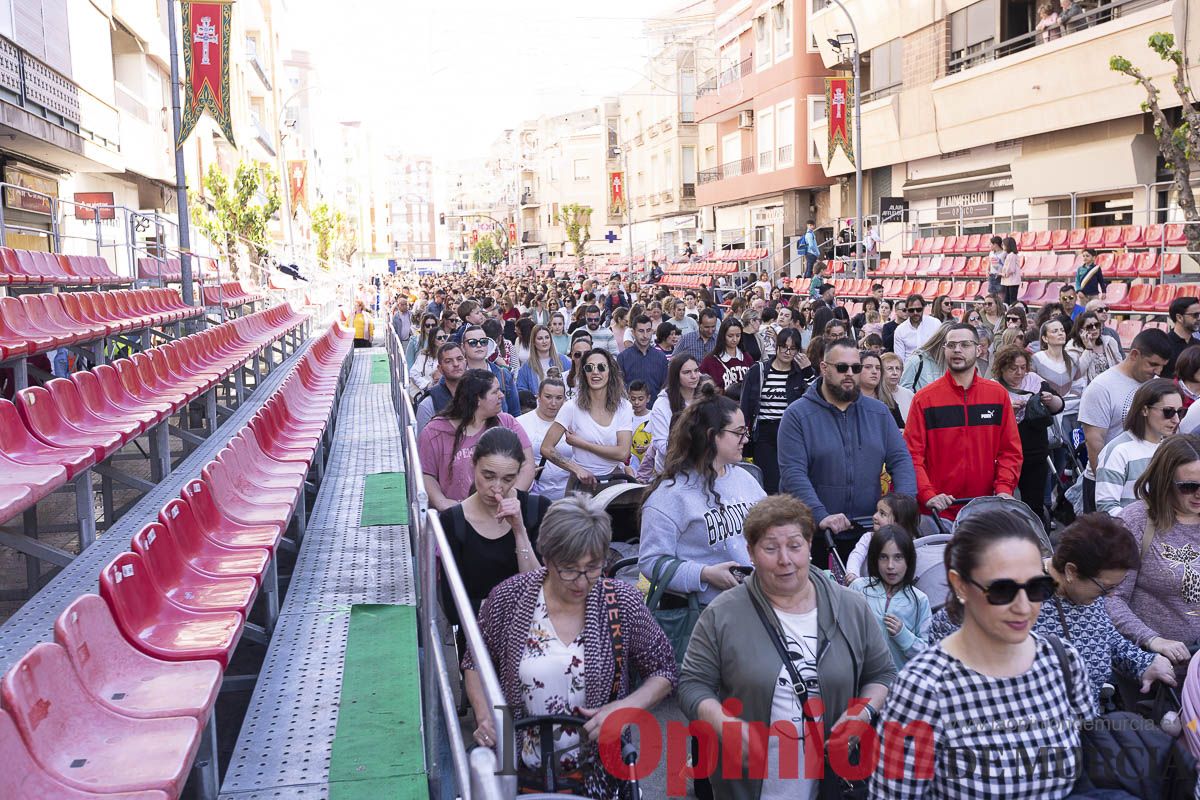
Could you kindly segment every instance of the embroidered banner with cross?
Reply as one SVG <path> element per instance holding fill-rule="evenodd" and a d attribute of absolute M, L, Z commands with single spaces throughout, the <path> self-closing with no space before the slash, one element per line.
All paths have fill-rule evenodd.
<path fill-rule="evenodd" d="M 230 97 L 230 36 L 232 32 L 232 0 L 208 0 L 201 2 L 181 1 L 181 13 L 183 28 L 183 55 L 185 71 L 181 126 L 176 148 L 182 146 L 206 109 L 218 125 L 230 145 L 234 145 L 231 120 Z"/>
<path fill-rule="evenodd" d="M 849 123 L 850 109 L 849 101 L 853 92 L 853 78 L 825 78 L 828 142 L 827 163 L 832 164 L 835 149 L 840 146 L 848 159 L 852 165 L 855 159 L 853 140 Z"/>

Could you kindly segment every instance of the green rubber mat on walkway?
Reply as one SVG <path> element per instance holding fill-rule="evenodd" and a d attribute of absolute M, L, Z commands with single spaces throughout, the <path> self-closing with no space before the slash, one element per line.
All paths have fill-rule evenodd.
<path fill-rule="evenodd" d="M 377 355 L 372 357 L 370 375 L 371 384 L 390 383 L 391 375 L 389 360 L 387 355 Z"/>
<path fill-rule="evenodd" d="M 360 527 L 409 524 L 405 474 L 400 472 L 385 472 L 366 475 L 360 521 Z"/>
<path fill-rule="evenodd" d="M 394 605 L 353 605 L 351 612 L 336 732 L 333 743 L 329 776 L 330 800 L 412 800 L 428 798 L 428 782 L 425 774 L 415 607 Z"/>

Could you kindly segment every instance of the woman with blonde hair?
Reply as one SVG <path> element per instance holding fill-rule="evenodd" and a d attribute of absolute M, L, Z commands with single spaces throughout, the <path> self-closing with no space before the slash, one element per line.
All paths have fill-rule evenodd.
<path fill-rule="evenodd" d="M 516 384 L 519 391 L 527 391 L 536 396 L 542 380 L 548 377 L 563 377 L 571 370 L 571 361 L 559 353 L 549 328 L 541 325 L 535 325 L 529 335 L 529 357 L 517 373 Z"/>
<path fill-rule="evenodd" d="M 883 378 L 881 382 L 895 401 L 902 419 L 907 420 L 908 413 L 915 393 L 900 383 L 903 373 L 904 365 L 898 354 L 888 351 L 880 355 L 883 372 Z"/>
<path fill-rule="evenodd" d="M 904 370 L 900 383 L 915 393 L 944 375 L 946 371 L 944 347 L 948 332 L 957 323 L 953 320 L 942 324 L 922 346 L 909 355 L 904 364 Z"/>

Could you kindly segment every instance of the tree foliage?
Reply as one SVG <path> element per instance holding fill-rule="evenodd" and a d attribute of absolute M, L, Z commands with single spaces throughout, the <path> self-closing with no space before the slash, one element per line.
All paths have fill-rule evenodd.
<path fill-rule="evenodd" d="M 1147 99 L 1142 105 L 1142 110 L 1152 115 L 1154 124 L 1153 133 L 1167 169 L 1172 170 L 1177 201 L 1186 221 L 1185 228 L 1189 252 L 1200 252 L 1200 218 L 1192 185 L 1192 163 L 1200 157 L 1200 111 L 1189 83 L 1182 51 L 1175 47 L 1175 40 L 1173 34 L 1160 32 L 1150 35 L 1148 47 L 1163 60 L 1175 66 L 1171 81 L 1181 103 L 1179 123 L 1173 123 L 1161 106 L 1160 91 L 1142 70 L 1125 57 L 1113 56 L 1110 60 L 1110 68 L 1134 79 L 1147 93 Z"/>
<path fill-rule="evenodd" d="M 329 269 L 331 265 L 331 258 L 348 263 L 357 250 L 357 239 L 353 226 L 347 217 L 341 210 L 335 209 L 323 202 L 314 207 L 311 214 L 311 227 L 316 240 L 316 253 L 319 267 Z"/>
<path fill-rule="evenodd" d="M 488 234 L 481 237 L 472 250 L 472 263 L 477 266 L 492 265 L 500 263 L 504 258 L 504 251 L 496 243 L 492 235 Z"/>
<path fill-rule="evenodd" d="M 558 223 L 564 225 L 567 238 L 571 243 L 577 260 L 581 263 L 586 251 L 586 247 L 590 239 L 590 225 L 593 209 L 589 206 L 572 203 L 562 207 L 556 219 Z"/>
<path fill-rule="evenodd" d="M 255 264 L 267 255 L 269 246 L 268 223 L 279 210 L 281 205 L 279 178 L 272 170 L 241 161 L 236 169 L 232 183 L 216 164 L 211 164 L 203 180 L 204 198 L 192 193 L 190 206 L 192 222 L 213 242 L 223 250 L 235 276 L 238 272 L 238 254 L 244 249 Z"/>

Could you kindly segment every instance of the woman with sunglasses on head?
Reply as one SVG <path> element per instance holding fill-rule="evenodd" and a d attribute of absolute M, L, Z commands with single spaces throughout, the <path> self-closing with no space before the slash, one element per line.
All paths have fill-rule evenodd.
<path fill-rule="evenodd" d="M 1125 417 L 1124 431 L 1106 444 L 1097 459 L 1096 476 L 1096 510 L 1118 516 L 1123 508 L 1135 502 L 1134 486 L 1148 466 L 1156 450 L 1165 438 L 1177 432 L 1182 414 L 1182 400 L 1176 384 L 1169 379 L 1157 378 L 1144 383 L 1134 394 Z"/>
<path fill-rule="evenodd" d="M 1118 340 L 1103 332 L 1103 324 L 1098 313 L 1094 311 L 1083 311 L 1075 320 L 1071 327 L 1069 340 L 1066 346 L 1066 353 L 1077 363 L 1085 385 L 1109 368 L 1119 363 L 1123 358 Z"/>
<path fill-rule="evenodd" d="M 777 438 L 780 421 L 787 406 L 804 395 L 809 381 L 816 376 L 811 364 L 801 350 L 801 335 L 793 328 L 787 327 L 778 332 L 773 343 L 774 355 L 769 359 L 755 364 L 747 374 L 740 398 L 740 405 L 749 433 L 749 450 L 756 465 L 762 470 L 764 487 L 770 495 L 778 491 L 779 477 Z"/>
<path fill-rule="evenodd" d="M 1176 683 L 1172 666 L 1166 658 L 1138 647 L 1119 633 L 1108 614 L 1106 600 L 1126 576 L 1139 565 L 1137 546 L 1129 532 L 1120 521 L 1101 513 L 1090 513 L 1079 517 L 1061 532 L 1053 556 L 1044 560 L 1045 571 L 1056 583 L 1055 594 L 1043 605 L 1032 630 L 1036 635 L 1052 634 L 1074 645 L 1086 665 L 1093 698 L 1098 701 L 1103 686 L 1115 673 L 1128 682 L 1139 682 L 1142 693 L 1148 691 L 1153 680 L 1161 680 L 1172 686 Z M 942 609 L 934 615 L 930 628 L 930 642 L 939 641 L 959 628 Z"/>
<path fill-rule="evenodd" d="M 438 349 L 449 340 L 449 334 L 436 328 L 433 328 L 426 344 L 409 364 L 409 396 L 415 398 L 417 394 L 424 391 L 441 380 L 441 374 L 438 368 Z"/>
<path fill-rule="evenodd" d="M 538 548 L 546 566 L 515 575 L 492 589 L 479 614 L 480 630 L 513 720 L 549 714 L 581 716 L 588 721 L 581 728 L 555 726 L 552 736 L 559 778 L 565 777 L 571 794 L 593 798 L 617 797 L 616 781 L 601 763 L 596 742 L 606 719 L 619 708 L 650 710 L 670 694 L 678 679 L 671 644 L 648 610 L 641 593 L 632 585 L 602 577 L 612 537 L 610 516 L 595 500 L 576 495 L 553 502 L 541 520 Z M 465 687 L 477 721 L 474 739 L 481 747 L 495 748 L 504 730 L 498 731 L 472 655 L 463 657 Z M 541 741 L 536 728 L 517 738 L 516 766 L 522 788 L 545 790 Z"/>
<path fill-rule="evenodd" d="M 1120 516 L 1138 543 L 1141 566 L 1123 580 L 1109 602 L 1109 612 L 1118 630 L 1126 637 L 1140 646 L 1165 656 L 1175 665 L 1177 675 L 1183 676 L 1191 656 L 1188 645 L 1200 637 L 1200 618 L 1196 613 L 1200 605 L 1200 467 L 1200 435 L 1178 434 L 1165 439 L 1156 450 L 1145 472 L 1134 485 L 1136 501 L 1122 510 Z"/>
<path fill-rule="evenodd" d="M 564 404 L 542 441 L 541 454 L 548 462 L 555 464 L 573 474 L 568 483 L 568 492 L 578 485 L 592 491 L 600 480 L 622 471 L 630 453 L 633 431 L 633 408 L 626 397 L 624 383 L 615 358 L 606 348 L 592 348 L 582 359 L 582 373 L 575 397 Z M 566 459 L 557 452 L 556 446 L 563 436 L 574 451 L 572 459 Z"/>
<path fill-rule="evenodd" d="M 1062 656 L 1054 641 L 1032 630 L 1044 604 L 1053 598 L 1057 584 L 1046 572 L 1037 534 L 1022 519 L 1003 511 L 985 511 L 960 520 L 944 554 L 950 589 L 945 610 L 960 629 L 911 658 L 894 682 L 881 715 L 882 726 L 925 726 L 931 733 L 917 741 L 910 737 L 883 737 L 880 755 L 870 786 L 870 797 L 885 800 L 922 797 L 943 800 L 1056 800 L 1072 793 L 1078 769 L 1079 723 L 1097 717 L 1097 706 L 1083 658 L 1070 641 L 1061 642 Z M 1023 755 L 1052 752 L 1058 768 L 1051 770 L 1023 769 Z M 963 769 L 960 754 L 982 752 L 985 747 L 992 770 Z M 932 778 L 918 772 L 916 762 L 932 758 Z M 1071 675 L 1070 690 L 1064 684 L 1064 673 Z"/>

